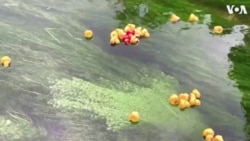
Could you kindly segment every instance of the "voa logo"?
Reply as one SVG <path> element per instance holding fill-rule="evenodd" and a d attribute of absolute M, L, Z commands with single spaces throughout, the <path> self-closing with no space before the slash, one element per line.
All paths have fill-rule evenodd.
<path fill-rule="evenodd" d="M 229 15 L 230 14 L 235 14 L 233 13 L 242 14 L 247 14 L 247 11 L 245 5 L 236 6 L 234 5 L 226 5 L 226 7 Z"/>

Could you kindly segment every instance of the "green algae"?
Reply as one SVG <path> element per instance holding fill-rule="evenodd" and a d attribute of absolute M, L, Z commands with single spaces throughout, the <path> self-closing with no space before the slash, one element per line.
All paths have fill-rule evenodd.
<path fill-rule="evenodd" d="M 33 126 L 31 122 L 27 120 L 20 117 L 15 116 L 15 118 L 11 117 L 0 116 L 0 125 L 1 123 L 0 130 L 0 139 L 2 139 L 6 141 L 15 141 L 24 140 L 28 140 L 37 136 L 38 134 L 38 130 L 35 128 Z"/>
<path fill-rule="evenodd" d="M 66 79 L 57 80 L 55 84 L 51 87 L 53 96 L 53 99 L 49 103 L 55 107 L 64 110 L 73 111 L 77 111 L 77 113 L 84 114 L 84 110 L 91 111 L 95 113 L 97 118 L 103 118 L 107 120 L 108 129 L 115 131 L 128 127 L 133 126 L 128 120 L 128 115 L 133 111 L 139 111 L 141 118 L 141 122 L 138 124 L 149 123 L 163 127 L 175 131 L 180 134 L 194 125 L 198 125 L 189 132 L 197 132 L 205 127 L 205 126 L 199 116 L 194 109 L 187 109 L 186 111 L 182 111 L 177 107 L 170 106 L 168 102 L 168 98 L 171 94 L 176 93 L 175 88 L 173 84 L 174 79 L 163 74 L 162 74 L 160 79 L 151 79 L 151 86 L 143 88 L 144 87 L 133 86 L 127 83 L 129 87 L 134 87 L 133 91 L 126 93 L 113 88 L 102 87 L 80 79 L 74 78 L 72 80 Z"/>

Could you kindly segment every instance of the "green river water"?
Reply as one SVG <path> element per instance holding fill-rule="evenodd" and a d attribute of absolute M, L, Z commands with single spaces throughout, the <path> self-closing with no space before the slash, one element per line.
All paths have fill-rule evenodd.
<path fill-rule="evenodd" d="M 210 127 L 223 136 L 226 141 L 250 141 L 250 81 L 249 77 L 250 67 L 250 35 L 249 30 L 250 20 L 249 15 L 228 15 L 225 4 L 244 4 L 250 13 L 250 5 L 249 1 L 210 1 L 202 0 L 198 3 L 192 0 L 172 0 L 70 0 L 66 1 L 50 0 L 45 1 L 33 0 L 5 0 L 0 2 L 0 56 L 9 55 L 13 60 L 11 68 L 0 68 L 0 141 L 199 141 L 203 140 L 201 134 L 203 129 Z M 112 30 L 119 27 L 123 28 L 128 22 L 147 28 L 151 34 L 150 38 L 141 40 L 138 46 L 132 47 L 121 45 L 112 48 L 109 44 L 109 35 Z M 195 88 L 199 89 L 202 95 L 202 106 L 188 109 L 183 111 L 168 104 L 168 98 L 171 94 L 189 92 Z M 140 111 L 141 123 L 134 125 L 130 124 L 127 118 L 128 114 L 133 111 Z M 222 25 L 225 30 L 223 35 L 213 35 L 211 29 L 216 25 Z M 85 29 L 93 29 L 94 35 L 93 40 L 85 40 L 82 35 Z M 177 24 L 169 23 L 169 17 L 173 12 L 183 19 Z M 199 23 L 193 24 L 187 22 L 190 13 L 195 13 L 200 19 Z"/>

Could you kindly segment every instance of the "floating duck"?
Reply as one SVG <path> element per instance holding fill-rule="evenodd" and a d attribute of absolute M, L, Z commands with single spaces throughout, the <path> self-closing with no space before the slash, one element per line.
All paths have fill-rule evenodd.
<path fill-rule="evenodd" d="M 141 36 L 144 37 L 145 37 L 145 34 L 149 33 L 147 29 L 145 28 L 144 27 L 141 31 Z"/>
<path fill-rule="evenodd" d="M 135 30 L 135 34 L 139 39 L 142 35 L 142 27 L 137 27 Z"/>
<path fill-rule="evenodd" d="M 192 23 L 200 21 L 199 20 L 199 19 L 196 15 L 195 16 L 192 12 L 189 17 L 189 22 L 193 22 Z"/>
<path fill-rule="evenodd" d="M 120 44 L 120 40 L 116 37 L 115 36 L 111 38 L 110 41 L 110 45 L 112 46 Z"/>
<path fill-rule="evenodd" d="M 1 63 L 3 67 L 10 67 L 12 59 L 11 61 L 11 58 L 8 56 L 3 56 L 1 59 Z"/>
<path fill-rule="evenodd" d="M 170 101 L 168 102 L 172 105 L 176 105 L 179 104 L 179 100 L 178 95 L 174 94 L 170 96 L 168 101 Z"/>
<path fill-rule="evenodd" d="M 186 101 L 182 99 L 180 99 L 178 107 L 181 109 L 185 109 L 186 107 Z"/>
<path fill-rule="evenodd" d="M 210 141 L 224 141 L 223 137 L 221 135 L 217 135 Z"/>
<path fill-rule="evenodd" d="M 214 26 L 213 31 L 213 32 L 217 34 L 221 34 L 223 31 L 223 27 L 221 26 Z"/>
<path fill-rule="evenodd" d="M 212 135 L 210 136 L 214 137 L 215 133 L 213 129 L 211 128 L 207 128 L 203 130 L 202 135 L 205 139 L 207 137 L 205 136 Z"/>
<path fill-rule="evenodd" d="M 145 38 L 149 38 L 150 37 L 150 33 L 148 32 L 147 31 L 144 35 Z"/>
<path fill-rule="evenodd" d="M 115 30 L 117 34 L 119 39 L 122 40 L 123 38 L 126 34 L 123 30 L 118 28 L 118 29 Z"/>
<path fill-rule="evenodd" d="M 180 95 L 179 93 L 179 97 L 178 95 L 179 99 L 187 100 L 186 101 L 189 99 L 189 95 L 186 93 L 181 93 Z"/>
<path fill-rule="evenodd" d="M 192 93 L 191 92 L 189 101 L 191 106 L 195 106 L 196 104 L 196 99 L 194 94 Z"/>
<path fill-rule="evenodd" d="M 172 14 L 170 18 L 170 20 L 172 23 L 176 23 L 180 21 L 180 17 L 176 16 L 178 15 Z"/>
<path fill-rule="evenodd" d="M 127 35 L 126 34 L 123 38 L 123 41 L 125 45 L 129 45 L 131 40 L 131 36 Z"/>
<path fill-rule="evenodd" d="M 200 92 L 196 89 L 193 89 L 192 92 L 195 96 L 195 97 L 199 99 L 201 96 Z"/>
<path fill-rule="evenodd" d="M 91 39 L 93 36 L 93 31 L 91 30 L 85 30 L 84 35 L 86 39 Z"/>
<path fill-rule="evenodd" d="M 125 32 L 131 30 L 135 30 L 136 26 L 133 24 L 130 23 L 128 24 L 127 25 L 124 29 Z"/>
<path fill-rule="evenodd" d="M 191 106 L 189 102 L 187 101 L 185 101 L 185 108 L 189 108 Z"/>
<path fill-rule="evenodd" d="M 114 37 L 118 37 L 118 33 L 116 31 L 112 31 L 110 34 L 110 38 Z"/>
<path fill-rule="evenodd" d="M 139 122 L 140 118 L 140 116 L 138 112 L 135 111 L 131 113 L 130 114 L 128 118 L 130 122 L 135 123 Z"/>
<path fill-rule="evenodd" d="M 194 104 L 196 106 L 200 106 L 201 105 L 201 101 L 199 99 L 195 99 Z"/>
<path fill-rule="evenodd" d="M 213 141 L 211 140 L 215 137 L 212 135 L 209 135 L 205 136 L 204 140 L 205 138 L 205 141 Z"/>
<path fill-rule="evenodd" d="M 139 43 L 139 39 L 134 35 L 132 35 L 130 39 L 130 43 L 133 44 L 138 44 Z"/>

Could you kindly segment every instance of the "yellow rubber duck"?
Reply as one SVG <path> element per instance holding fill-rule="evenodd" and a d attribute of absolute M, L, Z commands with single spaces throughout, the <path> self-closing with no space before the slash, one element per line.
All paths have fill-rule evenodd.
<path fill-rule="evenodd" d="M 186 107 L 186 101 L 182 99 L 180 99 L 178 107 L 181 109 L 185 109 Z"/>
<path fill-rule="evenodd" d="M 116 37 L 112 37 L 110 40 L 110 43 L 112 46 L 120 44 L 120 40 Z"/>
<path fill-rule="evenodd" d="M 194 97 L 199 99 L 201 96 L 200 92 L 196 89 L 194 89 L 193 88 L 192 93 L 196 96 Z"/>
<path fill-rule="evenodd" d="M 189 108 L 191 106 L 189 102 L 187 101 L 185 101 L 185 108 Z"/>
<path fill-rule="evenodd" d="M 223 29 L 224 30 L 222 26 L 214 26 L 213 31 L 214 33 L 219 34 L 223 33 Z"/>
<path fill-rule="evenodd" d="M 186 93 L 181 93 L 180 95 L 179 93 L 179 97 L 178 95 L 179 99 L 187 100 L 186 101 L 189 99 L 189 95 Z"/>
<path fill-rule="evenodd" d="M 93 31 L 91 30 L 85 30 L 84 35 L 85 38 L 87 39 L 91 39 L 93 36 Z"/>
<path fill-rule="evenodd" d="M 118 37 L 118 33 L 116 31 L 112 31 L 110 34 L 110 38 L 114 37 Z"/>
<path fill-rule="evenodd" d="M 188 20 L 190 21 L 188 22 L 192 22 L 192 23 L 200 21 L 199 20 L 199 18 L 195 15 L 192 13 L 191 13 Z"/>
<path fill-rule="evenodd" d="M 130 30 L 135 30 L 136 27 L 135 24 L 134 24 L 131 23 L 127 24 L 127 28 L 128 26 Z"/>
<path fill-rule="evenodd" d="M 175 105 L 179 104 L 179 100 L 178 95 L 174 94 L 170 96 L 168 100 L 171 105 Z"/>
<path fill-rule="evenodd" d="M 148 32 L 147 31 L 144 35 L 145 38 L 149 38 L 150 37 L 150 33 Z"/>
<path fill-rule="evenodd" d="M 135 123 L 136 123 L 140 121 L 140 117 L 139 112 L 135 111 L 133 111 L 133 112 L 129 114 L 128 118 L 130 122 Z"/>
<path fill-rule="evenodd" d="M 141 32 L 143 28 L 141 27 L 136 27 L 135 31 Z"/>
<path fill-rule="evenodd" d="M 125 35 L 126 35 L 124 31 L 122 29 L 118 28 L 115 30 L 119 39 L 122 40 Z"/>
<path fill-rule="evenodd" d="M 180 17 L 174 14 L 172 14 L 170 18 L 170 21 L 173 23 L 179 22 L 180 21 Z"/>
<path fill-rule="evenodd" d="M 131 36 L 130 43 L 133 44 L 137 44 L 139 41 L 139 39 L 135 36 Z"/>
<path fill-rule="evenodd" d="M 203 130 L 202 135 L 205 139 L 206 137 L 206 136 L 210 135 L 210 136 L 214 137 L 215 133 L 213 129 L 211 128 L 207 128 Z"/>
<path fill-rule="evenodd" d="M 212 135 L 208 135 L 205 137 L 205 141 L 213 141 L 211 140 L 215 137 Z"/>
<path fill-rule="evenodd" d="M 147 29 L 145 28 L 144 27 L 141 31 L 141 34 L 144 38 L 145 36 L 146 35 L 144 34 L 149 33 Z"/>
<path fill-rule="evenodd" d="M 196 104 L 196 99 L 194 94 L 192 93 L 191 92 L 189 101 L 191 106 L 195 106 Z"/>
<path fill-rule="evenodd" d="M 134 31 L 136 27 L 134 24 L 129 23 L 129 24 L 126 25 L 124 29 L 125 32 L 130 31 Z"/>
<path fill-rule="evenodd" d="M 224 141 L 223 137 L 221 135 L 217 135 L 210 141 Z"/>
<path fill-rule="evenodd" d="M 200 106 L 201 105 L 201 101 L 199 99 L 195 99 L 195 106 Z"/>
<path fill-rule="evenodd" d="M 1 59 L 1 63 L 3 67 L 10 67 L 12 61 L 10 57 L 8 56 L 3 56 Z"/>

